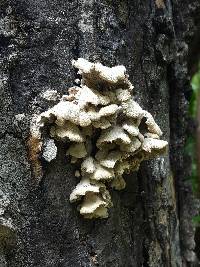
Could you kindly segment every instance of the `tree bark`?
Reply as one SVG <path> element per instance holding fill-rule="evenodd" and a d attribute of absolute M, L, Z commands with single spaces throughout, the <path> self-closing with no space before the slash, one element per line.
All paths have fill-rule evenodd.
<path fill-rule="evenodd" d="M 145 0 L 141 1 L 119 0 L 79 0 L 75 1 L 59 0 L 26 0 L 1 0 L 0 5 L 0 60 L 0 104 L 1 115 L 0 134 L 0 245 L 0 266 L 18 267 L 35 266 L 42 267 L 77 266 L 145 266 L 149 267 L 168 266 L 197 266 L 197 259 L 194 252 L 195 246 L 194 238 L 195 230 L 191 219 L 198 211 L 198 202 L 193 197 L 190 183 L 187 179 L 189 175 L 190 162 L 184 155 L 184 149 L 187 126 L 187 112 L 190 89 L 187 63 L 189 54 L 194 58 L 190 46 L 200 20 L 198 0 L 185 1 L 179 0 Z M 69 204 L 69 195 L 77 181 L 74 175 L 74 167 L 66 159 L 64 146 L 58 145 L 58 157 L 50 163 L 42 162 L 43 174 L 42 179 L 37 179 L 33 173 L 33 164 L 30 158 L 27 141 L 30 135 L 30 121 L 33 114 L 38 114 L 56 104 L 41 97 L 46 90 L 57 90 L 60 95 L 64 94 L 78 76 L 71 65 L 71 60 L 80 57 L 99 62 L 109 66 L 122 64 L 126 67 L 134 87 L 135 100 L 145 109 L 152 113 L 164 133 L 163 139 L 169 141 L 170 147 L 167 155 L 143 163 L 139 171 L 126 177 L 127 188 L 120 192 L 112 192 L 114 206 L 110 211 L 109 219 L 86 220 L 80 217 L 75 205 Z"/>

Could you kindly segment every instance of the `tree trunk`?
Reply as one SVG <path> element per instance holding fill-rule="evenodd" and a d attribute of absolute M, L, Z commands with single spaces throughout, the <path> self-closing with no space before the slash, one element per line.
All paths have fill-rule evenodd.
<path fill-rule="evenodd" d="M 195 26 L 200 22 L 198 1 L 166 0 L 120 1 L 104 0 L 100 1 L 88 0 L 69 1 L 65 0 L 26 0 L 1 0 L 0 5 L 0 50 L 1 56 L 0 75 L 1 109 L 0 142 L 1 151 L 0 160 L 0 266 L 18 267 L 101 266 L 146 266 L 150 267 L 167 266 L 194 266 L 197 261 L 194 251 L 195 247 L 194 238 L 195 230 L 191 220 L 197 211 L 198 204 L 192 195 L 191 185 L 188 180 L 190 163 L 184 156 L 184 149 L 186 134 L 188 101 L 190 89 L 187 64 L 191 38 L 195 31 Z M 32 116 L 52 107 L 55 103 L 43 98 L 42 94 L 48 90 L 57 90 L 60 95 L 64 94 L 78 76 L 71 65 L 71 60 L 80 57 L 99 62 L 109 66 L 121 64 L 126 67 L 131 81 L 134 85 L 135 100 L 145 109 L 152 113 L 164 133 L 163 139 L 168 140 L 170 145 L 169 152 L 166 156 L 144 162 L 139 171 L 126 177 L 127 187 L 121 192 L 112 191 L 114 206 L 110 211 L 108 219 L 87 220 L 80 217 L 75 205 L 69 204 L 69 194 L 78 181 L 74 176 L 74 167 L 65 158 L 65 148 L 59 145 L 57 158 L 50 163 L 42 162 L 43 174 L 42 179 L 37 179 L 33 173 L 34 167 L 28 152 L 28 140 L 30 133 L 30 121 Z M 195 58 L 191 51 L 190 56 Z"/>

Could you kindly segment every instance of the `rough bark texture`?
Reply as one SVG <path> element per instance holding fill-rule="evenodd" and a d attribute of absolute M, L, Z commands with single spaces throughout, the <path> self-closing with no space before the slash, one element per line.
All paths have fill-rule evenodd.
<path fill-rule="evenodd" d="M 198 0 L 142 0 L 115 0 L 80 0 L 74 1 L 60 0 L 1 0 L 0 5 L 1 14 L 0 21 L 0 51 L 1 55 L 0 80 L 1 121 L 0 128 L 0 221 L 0 266 L 17 267 L 36 266 L 40 267 L 73 266 L 146 266 L 150 267 L 167 266 L 194 266 L 197 261 L 194 251 L 194 228 L 191 219 L 197 210 L 197 203 L 192 196 L 190 182 L 187 181 L 189 163 L 183 154 L 187 124 L 187 102 L 190 92 L 187 64 L 188 58 L 188 46 L 192 39 L 199 16 Z M 114 203 L 108 219 L 87 221 L 81 218 L 74 205 L 69 204 L 69 194 L 77 182 L 73 168 L 65 158 L 65 148 L 59 145 L 57 158 L 48 164 L 42 161 L 44 175 L 40 181 L 33 174 L 33 164 L 30 160 L 30 145 L 28 154 L 29 122 L 33 114 L 42 112 L 56 103 L 42 99 L 41 94 L 47 90 L 56 90 L 62 95 L 78 75 L 71 65 L 71 60 L 78 57 L 83 57 L 92 61 L 98 60 L 110 66 L 121 64 L 125 65 L 135 88 L 135 97 L 141 106 L 152 113 L 164 133 L 164 138 L 170 142 L 170 150 L 168 155 L 143 163 L 138 173 L 131 174 L 126 178 L 127 186 L 123 192 L 112 192 Z"/>

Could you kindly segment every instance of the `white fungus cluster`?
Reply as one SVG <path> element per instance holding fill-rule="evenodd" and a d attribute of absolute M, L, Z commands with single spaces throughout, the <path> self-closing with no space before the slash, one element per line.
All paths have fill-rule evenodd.
<path fill-rule="evenodd" d="M 79 74 L 82 75 L 81 85 L 73 87 L 68 89 L 68 95 L 64 95 L 59 103 L 52 108 L 40 115 L 40 123 L 43 127 L 47 122 L 51 125 L 50 134 L 52 138 L 71 143 L 65 154 L 70 157 L 72 163 L 79 163 L 80 169 L 75 171 L 75 176 L 82 178 L 70 196 L 70 202 L 81 201 L 79 208 L 80 214 L 89 219 L 98 217 L 103 218 L 108 217 L 108 208 L 112 206 L 111 197 L 107 187 L 110 186 L 118 190 L 125 188 L 124 174 L 138 169 L 142 161 L 164 153 L 167 147 L 167 142 L 160 139 L 162 132 L 150 113 L 144 110 L 133 100 L 132 91 L 133 87 L 128 79 L 125 66 L 117 66 L 110 68 L 98 63 L 91 63 L 84 59 L 80 58 L 72 62 L 73 66 L 79 69 Z"/>

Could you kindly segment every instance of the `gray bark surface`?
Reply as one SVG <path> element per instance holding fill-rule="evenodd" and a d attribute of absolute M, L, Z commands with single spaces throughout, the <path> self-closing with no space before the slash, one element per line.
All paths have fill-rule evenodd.
<path fill-rule="evenodd" d="M 190 90 L 187 62 L 191 42 L 199 22 L 200 7 L 197 0 L 186 1 L 180 0 L 145 0 L 141 1 L 83 0 L 72 1 L 62 0 L 1 0 L 0 5 L 0 110 L 1 118 L 0 131 L 0 266 L 17 267 L 53 267 L 104 266 L 108 267 L 131 266 L 157 267 L 162 266 L 194 266 L 197 261 L 194 251 L 195 247 L 194 236 L 195 230 L 191 218 L 197 211 L 198 202 L 192 196 L 190 183 L 187 179 L 189 175 L 189 160 L 183 155 L 187 126 L 187 109 Z M 74 173 L 75 167 L 68 162 L 65 156 L 66 147 L 58 143 L 58 157 L 50 163 L 42 161 L 43 175 L 41 180 L 34 175 L 34 162 L 30 160 L 29 129 L 31 117 L 53 106 L 55 102 L 45 100 L 40 95 L 47 90 L 57 90 L 60 95 L 64 94 L 78 76 L 70 61 L 79 57 L 100 62 L 111 67 L 121 63 L 127 68 L 131 81 L 134 85 L 135 99 L 145 109 L 152 113 L 164 133 L 163 139 L 169 141 L 170 145 L 169 153 L 165 156 L 143 163 L 138 173 L 131 174 L 126 177 L 127 187 L 121 192 L 112 191 L 114 207 L 110 211 L 109 219 L 85 220 L 81 218 L 74 205 L 69 203 L 69 194 L 77 183 Z"/>

